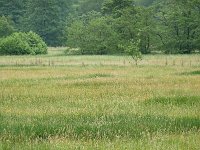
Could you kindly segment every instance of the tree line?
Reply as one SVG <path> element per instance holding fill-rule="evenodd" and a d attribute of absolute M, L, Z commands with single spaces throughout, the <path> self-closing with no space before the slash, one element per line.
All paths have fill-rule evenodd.
<path fill-rule="evenodd" d="M 31 31 L 37 34 L 46 42 L 48 46 L 67 46 L 73 48 L 78 48 L 78 51 L 73 49 L 68 49 L 68 53 L 89 54 L 122 54 L 126 52 L 131 53 L 135 49 L 144 54 L 152 53 L 156 52 L 190 54 L 190 53 L 199 52 L 200 48 L 200 0 L 47 0 L 8 0 L 0 0 L 0 40 L 14 32 L 27 32 Z"/>

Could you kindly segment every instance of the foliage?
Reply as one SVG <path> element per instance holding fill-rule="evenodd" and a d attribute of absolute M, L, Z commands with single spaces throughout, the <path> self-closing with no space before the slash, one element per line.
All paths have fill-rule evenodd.
<path fill-rule="evenodd" d="M 0 38 L 6 37 L 7 36 L 13 33 L 14 32 L 14 28 L 11 24 L 9 20 L 9 18 L 8 20 L 5 16 L 1 16 L 3 17 L 0 17 Z"/>
<path fill-rule="evenodd" d="M 157 0 L 135 0 L 136 4 L 139 5 L 146 6 L 147 7 L 152 5 L 154 1 L 155 2 Z"/>
<path fill-rule="evenodd" d="M 160 38 L 163 44 L 164 49 L 165 53 L 190 53 L 196 49 L 200 49 L 199 44 L 198 46 L 197 41 L 199 41 L 199 37 L 200 33 L 199 34 L 200 12 L 199 10 L 200 6 L 200 2 L 199 2 L 195 0 L 186 0 L 182 1 L 178 0 L 172 1 L 173 0 L 169 0 L 165 1 L 161 1 L 156 6 L 155 4 L 156 10 L 157 25 L 158 31 L 157 29 L 157 34 Z"/>
<path fill-rule="evenodd" d="M 86 14 L 82 15 L 76 20 L 74 22 L 68 29 L 68 45 L 72 47 L 78 47 L 82 50 L 82 54 L 117 54 L 124 53 L 124 50 L 118 47 L 119 44 L 124 44 L 133 39 L 135 40 L 139 37 L 136 37 L 137 32 L 136 30 L 136 10 L 134 4 L 132 0 L 124 0 L 123 5 L 120 1 L 115 0 L 111 1 L 104 1 L 102 8 L 104 16 L 97 12 L 93 11 Z"/>
<path fill-rule="evenodd" d="M 41 36 L 45 41 L 48 45 L 53 46 L 63 45 L 64 32 L 65 22 L 67 11 L 68 10 L 64 8 L 67 7 L 68 2 L 64 0 L 47 0 L 49 1 L 43 0 L 35 0 L 33 1 L 29 1 L 27 6 L 27 10 L 25 14 L 25 18 L 23 24 L 24 29 L 28 31 L 31 30 L 35 32 Z"/>
<path fill-rule="evenodd" d="M 116 0 L 36 0 L 0 0 L 0 15 L 10 18 L 16 31 L 27 32 L 31 30 L 40 35 L 45 42 L 50 46 L 78 46 L 85 50 L 84 54 L 92 54 L 101 53 L 99 54 L 121 53 L 120 49 L 114 48 L 112 43 L 109 48 L 108 43 L 98 44 L 96 43 L 102 41 L 102 36 L 98 37 L 95 32 L 91 33 L 92 31 L 91 26 L 95 25 L 98 33 L 104 26 L 105 29 L 104 35 L 108 33 L 110 34 L 109 40 L 113 40 L 118 43 L 114 45 L 125 44 L 131 40 L 137 41 L 139 38 L 141 41 L 139 47 L 142 54 L 147 54 L 156 51 L 167 53 L 181 53 L 179 54 L 190 53 L 200 51 L 200 0 Z M 81 35 L 84 38 L 76 40 L 69 31 L 73 30 L 75 34 L 79 32 L 74 30 L 82 23 L 83 25 L 80 30 L 84 29 L 84 34 L 89 34 L 85 36 Z M 108 45 L 103 47 L 107 49 L 106 52 L 96 52 L 101 50 L 103 45 Z M 103 21 L 100 24 L 99 22 L 103 17 L 106 20 L 110 20 L 110 23 Z M 97 46 L 101 45 L 100 48 L 94 47 L 95 44 Z M 86 42 L 88 42 L 88 46 L 87 48 Z M 95 48 L 93 51 L 90 49 Z"/>
<path fill-rule="evenodd" d="M 87 14 L 87 13 L 92 11 L 101 12 L 102 5 L 104 1 L 105 0 L 80 0 L 76 6 L 77 13 L 80 15 Z"/>
<path fill-rule="evenodd" d="M 142 55 L 140 51 L 139 44 L 140 46 L 140 40 L 139 40 L 135 42 L 132 40 L 130 40 L 127 45 L 120 45 L 118 46 L 126 52 L 124 53 L 126 53 L 130 56 L 131 56 L 134 61 L 135 61 L 136 65 L 138 64 L 138 61 L 142 59 Z"/>
<path fill-rule="evenodd" d="M 104 14 L 110 14 L 115 16 L 118 17 L 124 13 L 120 12 L 123 10 L 134 6 L 134 1 L 132 0 L 105 0 L 104 4 L 103 5 L 102 10 Z"/>
<path fill-rule="evenodd" d="M 144 54 L 149 54 L 153 48 L 154 46 L 154 50 L 158 42 L 155 37 L 155 21 L 153 17 L 153 9 L 151 8 L 138 7 L 137 10 L 136 19 L 137 17 L 136 27 L 137 35 L 137 39 L 140 39 L 140 45 L 139 43 L 140 51 Z"/>
<path fill-rule="evenodd" d="M 0 43 L 0 54 L 3 55 L 17 55 L 34 54 L 46 54 L 47 52 L 47 47 L 46 45 L 38 35 L 32 32 L 27 33 L 17 32 L 19 33 L 14 33 L 11 35 L 5 38 L 4 37 Z"/>
<path fill-rule="evenodd" d="M 84 54 L 110 54 L 114 52 L 116 50 L 117 46 L 117 36 L 118 36 L 113 29 L 111 24 L 108 24 L 111 22 L 107 19 L 109 18 L 102 17 L 101 18 L 93 19 L 91 19 L 85 26 L 84 22 L 80 21 L 78 21 L 74 22 L 68 30 L 68 45 L 72 47 L 77 47 L 81 49 L 83 55 Z"/>
<path fill-rule="evenodd" d="M 27 41 L 30 47 L 31 47 L 31 51 L 35 54 L 37 55 L 38 54 L 47 54 L 47 46 L 45 42 L 44 42 L 40 36 L 35 33 L 31 31 L 27 33 L 26 38 L 27 36 Z"/>
<path fill-rule="evenodd" d="M 166 53 L 191 53 L 195 51 L 200 49 L 199 39 L 200 31 L 199 27 L 200 17 L 200 5 L 198 1 L 194 0 L 191 1 L 187 0 L 182 1 L 178 0 L 173 1 L 169 0 L 164 1 L 160 0 L 155 1 L 155 0 L 148 1 L 146 0 L 137 0 L 135 5 L 134 1 L 130 0 L 105 0 L 102 6 L 102 14 L 105 18 L 107 17 L 112 18 L 112 28 L 118 36 L 118 44 L 124 44 L 131 40 L 137 41 L 139 38 L 141 41 L 139 47 L 141 52 L 145 54 L 149 53 L 152 51 L 158 51 L 162 50 Z"/>
<path fill-rule="evenodd" d="M 15 33 L 3 39 L 0 44 L 0 54 L 5 55 L 18 55 L 31 54 L 33 53 L 30 48 L 28 43 L 26 42 L 26 38 L 25 34 L 21 33 Z"/>
<path fill-rule="evenodd" d="M 23 15 L 25 13 L 27 2 L 29 0 L 0 0 L 0 15 L 3 15 L 7 17 L 10 17 L 14 23 L 15 27 L 20 27 L 20 23 Z"/>

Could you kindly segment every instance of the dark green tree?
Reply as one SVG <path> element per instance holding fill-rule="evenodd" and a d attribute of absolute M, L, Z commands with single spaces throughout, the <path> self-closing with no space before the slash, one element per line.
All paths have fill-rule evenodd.
<path fill-rule="evenodd" d="M 76 10 L 80 16 L 81 15 L 82 15 L 92 11 L 101 12 L 102 5 L 105 0 L 80 0 L 76 6 Z"/>
<path fill-rule="evenodd" d="M 102 11 L 104 12 L 102 13 L 113 18 L 113 25 L 112 25 L 115 31 L 118 35 L 119 36 L 118 45 L 130 45 L 130 41 L 132 40 L 134 41 L 138 40 L 138 36 L 137 21 L 137 10 L 135 6 L 135 4 L 133 0 L 121 0 L 123 1 L 117 0 L 106 0 L 103 5 Z M 121 49 L 119 46 L 118 50 L 121 51 Z"/>
<path fill-rule="evenodd" d="M 56 46 L 63 45 L 65 42 L 65 35 L 64 30 L 65 32 L 66 19 L 71 1 L 61 0 L 36 0 L 32 1 L 30 0 L 28 3 L 27 8 L 26 15 L 25 13 L 23 27 L 27 31 L 31 30 L 37 33 L 38 34 L 45 40 L 48 45 L 52 46 Z"/>
<path fill-rule="evenodd" d="M 137 34 L 137 39 L 140 39 L 139 47 L 141 52 L 144 54 L 146 54 L 150 53 L 152 48 L 155 47 L 155 43 L 157 43 L 155 39 L 156 36 L 154 31 L 156 26 L 155 25 L 155 21 L 153 11 L 154 10 L 150 7 L 137 7 L 136 24 L 136 29 L 135 27 Z"/>
<path fill-rule="evenodd" d="M 167 53 L 190 53 L 196 49 L 200 49 L 199 45 L 197 44 L 199 40 L 199 31 L 200 15 L 199 10 L 200 6 L 200 2 L 195 0 L 167 0 L 165 1 L 159 1 L 156 6 L 156 10 L 157 28 L 158 29 L 156 34 L 159 36 L 163 44 L 164 50 Z"/>
<path fill-rule="evenodd" d="M 134 7 L 135 3 L 134 0 L 105 0 L 104 4 L 103 2 L 102 10 L 103 14 L 108 14 L 109 16 L 109 14 L 114 16 L 117 17 L 121 16 L 123 14 L 123 10 L 127 8 Z"/>
<path fill-rule="evenodd" d="M 152 5 L 154 1 L 155 2 L 157 0 L 135 0 L 135 1 L 137 5 L 146 6 L 147 7 Z"/>
<path fill-rule="evenodd" d="M 0 38 L 3 38 L 11 34 L 15 31 L 13 26 L 12 25 L 11 21 L 7 18 L 5 16 L 1 16 L 3 17 L 0 17 Z"/>
<path fill-rule="evenodd" d="M 111 20 L 108 19 L 110 18 L 101 17 L 99 18 L 94 18 L 90 20 L 89 20 L 86 25 L 85 22 L 78 20 L 80 21 L 75 21 L 68 29 L 68 45 L 72 47 L 76 47 L 80 48 L 82 54 L 101 54 L 99 55 L 106 54 L 111 54 L 116 53 L 118 40 L 118 35 L 114 30 L 112 27 Z"/>
<path fill-rule="evenodd" d="M 20 25 L 20 20 L 21 20 L 24 13 L 25 13 L 27 2 L 29 0 L 0 0 L 0 16 L 3 16 L 10 17 L 14 23 L 16 27 L 19 27 Z"/>

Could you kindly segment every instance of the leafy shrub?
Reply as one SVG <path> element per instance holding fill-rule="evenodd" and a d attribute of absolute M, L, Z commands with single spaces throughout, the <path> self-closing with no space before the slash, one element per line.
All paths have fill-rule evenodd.
<path fill-rule="evenodd" d="M 38 54 L 46 54 L 47 52 L 47 46 L 40 37 L 36 34 L 32 32 L 25 33 L 19 32 L 18 33 L 14 33 L 11 35 L 7 37 L 2 39 L 0 43 L 0 54 L 5 55 L 20 55 L 33 54 L 31 55 Z"/>
<path fill-rule="evenodd" d="M 34 54 L 29 45 L 27 41 L 26 36 L 24 33 L 15 33 L 3 39 L 2 40 L 0 44 L 0 54 L 7 55 L 19 55 L 30 54 Z"/>
<path fill-rule="evenodd" d="M 47 54 L 47 46 L 40 36 L 35 33 L 31 31 L 27 33 L 27 37 L 28 43 L 32 50 L 35 54 Z"/>
<path fill-rule="evenodd" d="M 131 56 L 134 61 L 135 61 L 136 65 L 138 64 L 138 61 L 142 59 L 142 55 L 140 50 L 139 48 L 140 40 L 135 41 L 135 42 L 132 40 L 131 40 L 127 43 L 125 44 L 127 45 L 118 45 L 119 49 L 120 49 L 122 50 L 130 56 Z"/>

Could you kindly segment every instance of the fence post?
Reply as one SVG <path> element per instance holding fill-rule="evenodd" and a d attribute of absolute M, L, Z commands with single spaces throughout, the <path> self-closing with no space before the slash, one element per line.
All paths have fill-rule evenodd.
<path fill-rule="evenodd" d="M 168 59 L 166 58 L 165 66 L 169 65 L 168 64 Z"/>

